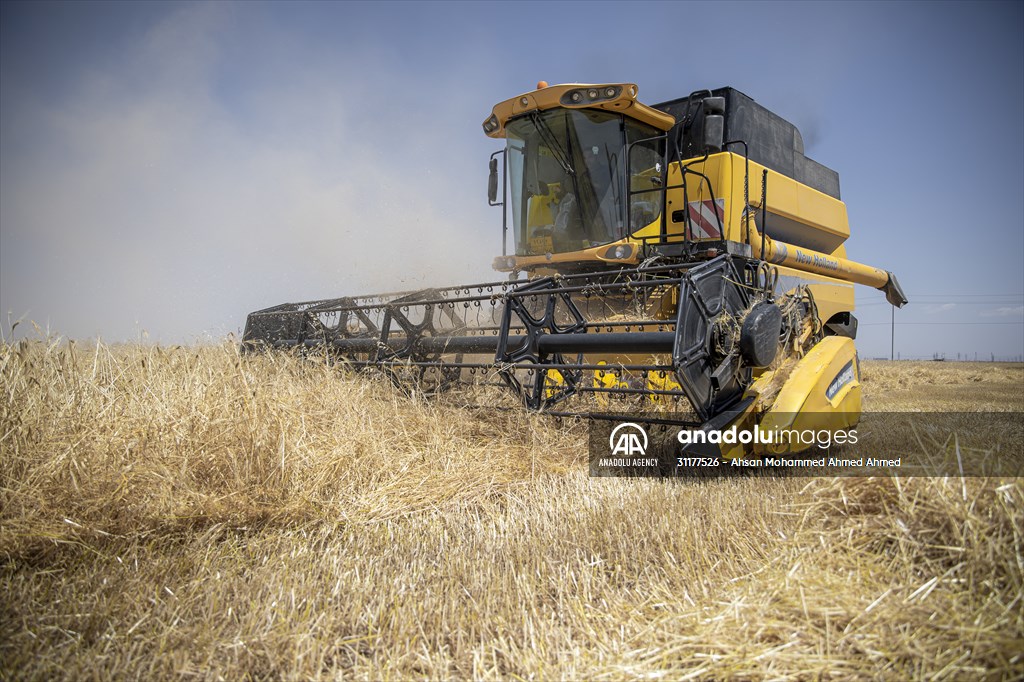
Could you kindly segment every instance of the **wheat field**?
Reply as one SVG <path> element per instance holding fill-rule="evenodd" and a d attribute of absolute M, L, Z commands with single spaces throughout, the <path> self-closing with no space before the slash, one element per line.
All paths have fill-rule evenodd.
<path fill-rule="evenodd" d="M 589 478 L 585 425 L 515 412 L 483 412 L 402 393 L 383 380 L 284 355 L 241 356 L 232 343 L 199 347 L 115 346 L 40 340 L 0 345 L 0 679 L 719 679 L 1007 679 L 1024 677 L 1024 495 L 1020 479 L 749 478 L 701 481 Z M 864 362 L 865 403 L 870 409 L 1024 410 L 1024 366 L 1018 365 Z"/>

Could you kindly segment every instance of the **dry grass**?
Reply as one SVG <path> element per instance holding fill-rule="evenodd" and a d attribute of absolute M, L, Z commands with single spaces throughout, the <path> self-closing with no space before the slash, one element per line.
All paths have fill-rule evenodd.
<path fill-rule="evenodd" d="M 865 409 L 877 411 L 1013 411 L 1024 412 L 1024 363 L 940 362 L 885 362 L 869 361 L 861 364 L 866 388 Z"/>
<path fill-rule="evenodd" d="M 538 678 L 629 679 L 638 678 L 1010 678 L 1024 675 L 1024 492 L 1019 479 L 740 479 L 703 482 L 591 479 L 586 474 L 586 427 L 513 413 L 483 414 L 404 396 L 381 381 L 278 355 L 241 359 L 232 345 L 202 348 L 92 347 L 36 342 L 0 348 L 0 678 Z M 1018 366 L 865 363 L 866 392 L 874 409 L 916 409 L 936 386 L 966 404 L 974 387 L 999 409 L 1021 410 L 1024 370 Z"/>

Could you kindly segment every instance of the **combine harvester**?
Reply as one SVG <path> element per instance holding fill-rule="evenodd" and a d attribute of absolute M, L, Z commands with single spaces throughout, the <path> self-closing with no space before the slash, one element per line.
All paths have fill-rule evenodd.
<path fill-rule="evenodd" d="M 431 392 L 495 377 L 527 408 L 560 416 L 619 419 L 624 412 L 639 420 L 709 429 L 844 429 L 858 423 L 861 404 L 853 282 L 881 289 L 894 307 L 907 303 L 894 274 L 846 259 L 845 243 L 849 235 L 846 207 L 840 199 L 838 173 L 804 156 L 801 136 L 796 127 L 733 88 L 699 92 L 651 107 L 638 102 L 635 83 L 546 85 L 497 104 L 482 126 L 487 136 L 507 141 L 490 159 L 489 203 L 502 208 L 503 255 L 494 259 L 494 269 L 509 273 L 508 280 L 449 288 L 278 305 L 249 314 L 242 343 L 248 348 L 318 348 L 354 367 L 377 367 L 399 384 Z"/>

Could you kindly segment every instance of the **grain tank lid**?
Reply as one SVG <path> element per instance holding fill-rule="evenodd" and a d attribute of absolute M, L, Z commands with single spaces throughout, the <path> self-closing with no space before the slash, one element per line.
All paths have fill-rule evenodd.
<path fill-rule="evenodd" d="M 483 124 L 485 134 L 493 138 L 505 138 L 505 125 L 508 121 L 518 116 L 535 111 L 543 111 L 556 108 L 583 109 L 600 109 L 620 112 L 629 117 L 647 124 L 661 131 L 667 131 L 676 125 L 676 118 L 669 113 L 652 108 L 637 101 L 638 85 L 631 83 L 583 84 L 571 83 L 543 87 L 506 100 L 494 106 L 491 115 Z"/>
<path fill-rule="evenodd" d="M 679 121 L 671 138 L 678 141 L 683 158 L 699 157 L 704 154 L 702 100 L 707 96 L 723 97 L 725 101 L 724 122 L 724 140 L 744 140 L 748 146 L 750 159 L 837 199 L 840 199 L 839 176 L 837 172 L 805 156 L 803 139 L 800 132 L 794 124 L 756 102 L 746 94 L 732 87 L 723 87 L 711 91 L 707 90 L 697 91 L 686 97 L 655 104 L 654 108 L 674 116 Z M 729 151 L 742 152 L 740 147 L 731 147 Z"/>

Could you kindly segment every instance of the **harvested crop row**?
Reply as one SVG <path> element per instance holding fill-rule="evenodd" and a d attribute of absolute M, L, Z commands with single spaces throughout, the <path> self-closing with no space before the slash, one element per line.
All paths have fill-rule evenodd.
<path fill-rule="evenodd" d="M 586 474 L 586 426 L 509 412 L 481 412 L 405 395 L 383 382 L 283 355 L 240 357 L 232 345 L 189 348 L 76 346 L 38 342 L 0 346 L 0 676 L 33 678 L 140 677 L 456 677 L 630 678 L 648 675 L 801 679 L 812 677 L 1006 677 L 1021 673 L 1024 495 L 1018 479 L 734 479 L 700 482 L 588 478 Z M 882 383 L 903 365 L 866 364 L 866 393 Z M 1009 365 L 997 391 L 1020 391 L 1022 368 Z M 906 381 L 928 384 L 930 364 Z"/>

